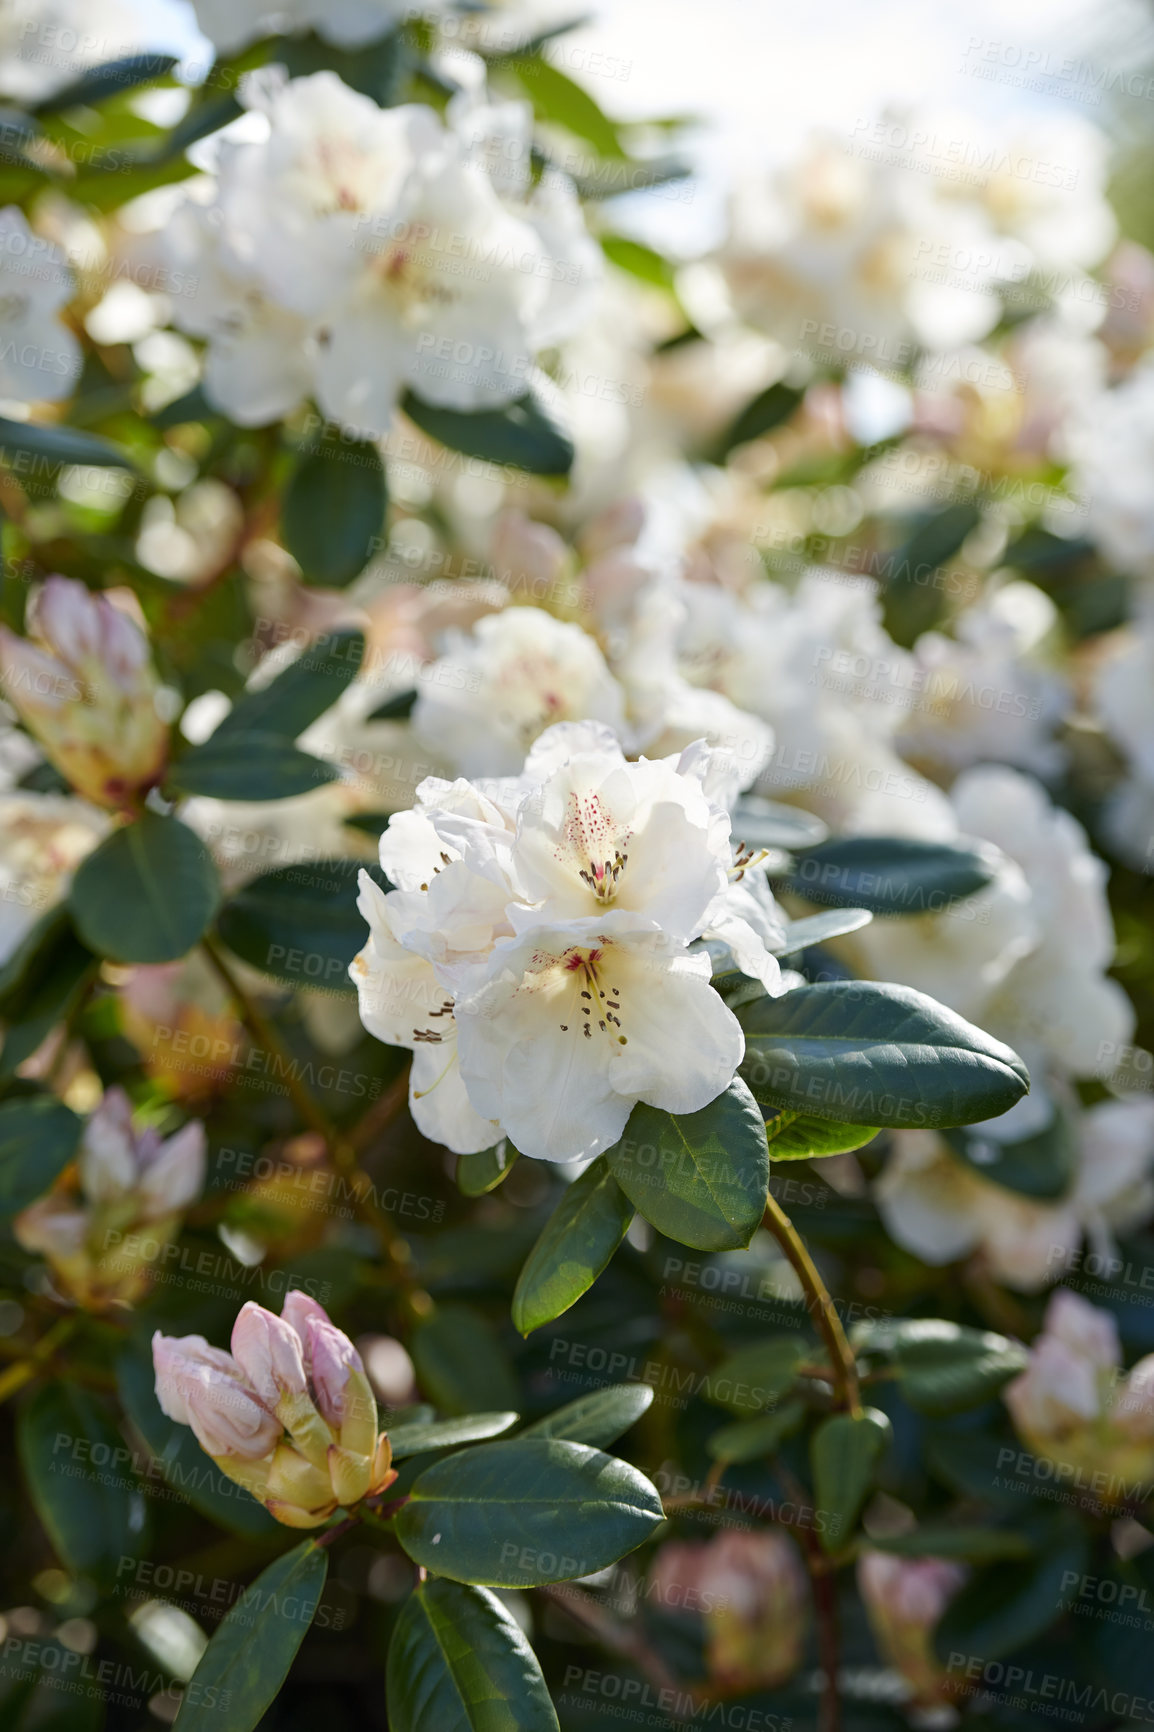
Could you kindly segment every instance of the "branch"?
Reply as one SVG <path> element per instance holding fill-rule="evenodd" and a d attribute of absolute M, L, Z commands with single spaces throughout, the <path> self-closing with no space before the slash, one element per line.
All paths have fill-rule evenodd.
<path fill-rule="evenodd" d="M 788 1217 L 770 1192 L 767 1196 L 764 1224 L 773 1235 L 799 1277 L 811 1316 L 825 1340 L 833 1368 L 835 1393 L 838 1404 L 856 1418 L 862 1414 L 859 1380 L 855 1356 L 846 1336 L 832 1299 L 805 1245 Z"/>

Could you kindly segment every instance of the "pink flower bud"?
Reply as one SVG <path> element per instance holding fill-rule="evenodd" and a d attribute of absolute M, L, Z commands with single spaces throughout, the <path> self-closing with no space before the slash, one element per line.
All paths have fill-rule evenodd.
<path fill-rule="evenodd" d="M 148 1159 L 141 1159 L 142 1173 L 137 1189 L 143 1203 L 146 1218 L 154 1218 L 185 1209 L 199 1196 L 204 1184 L 206 1152 L 204 1124 L 193 1120 L 158 1146 Z"/>
<path fill-rule="evenodd" d="M 1044 1318 L 1043 1333 L 1045 1337 L 1060 1339 L 1072 1352 L 1098 1366 L 1112 1369 L 1121 1363 L 1121 1353 L 1116 1321 L 1110 1312 L 1097 1308 L 1070 1290 L 1059 1288 L 1051 1295 Z"/>
<path fill-rule="evenodd" d="M 1055 1439 L 1096 1419 L 1101 1408 L 1099 1367 L 1057 1338 L 1043 1335 L 1034 1343 L 1026 1369 L 1004 1389 L 1004 1398 L 1018 1431 L 1034 1448 L 1047 1439 Z"/>
<path fill-rule="evenodd" d="M 883 1657 L 907 1680 L 916 1703 L 929 1706 L 948 1700 L 948 1678 L 933 1652 L 931 1634 L 968 1573 L 961 1564 L 934 1557 L 912 1558 L 865 1550 L 858 1561 L 858 1583 L 874 1633 Z"/>
<path fill-rule="evenodd" d="M 1154 1444 L 1154 1355 L 1148 1355 L 1133 1366 L 1117 1392 L 1109 1413 L 1111 1426 L 1132 1442 Z"/>
<path fill-rule="evenodd" d="M 310 1318 L 307 1327 L 307 1350 L 317 1407 L 334 1432 L 339 1432 L 345 1416 L 348 1385 L 354 1373 L 364 1380 L 364 1369 L 359 1355 L 349 1338 L 329 1321 Z"/>
<path fill-rule="evenodd" d="M 742 1688 L 776 1684 L 790 1676 L 800 1662 L 809 1598 L 808 1580 L 794 1546 L 783 1534 L 732 1530 L 707 1543 L 664 1546 L 650 1577 L 649 1591 L 671 1608 L 702 1614 L 706 1618 L 710 1674 L 728 1687 Z"/>
<path fill-rule="evenodd" d="M 311 1319 L 328 1325 L 331 1321 L 326 1311 L 319 1303 L 298 1289 L 291 1289 L 285 1296 L 282 1306 L 282 1318 L 296 1333 L 300 1342 L 306 1371 L 310 1369 L 308 1334 L 308 1325 Z"/>
<path fill-rule="evenodd" d="M 308 1386 L 303 1362 L 300 1338 L 289 1324 L 252 1301 L 247 1301 L 237 1316 L 231 1338 L 233 1357 L 265 1406 L 274 1412 L 285 1397 L 308 1397 Z"/>
<path fill-rule="evenodd" d="M 201 1335 L 173 1339 L 158 1332 L 152 1337 L 157 1399 L 166 1415 L 179 1423 L 190 1425 L 202 1447 L 214 1458 L 235 1456 L 247 1461 L 258 1461 L 269 1455 L 282 1435 L 282 1425 L 260 1400 L 228 1353 L 210 1346 Z"/>
<path fill-rule="evenodd" d="M 102 1101 L 92 1114 L 85 1127 L 78 1163 L 84 1193 L 94 1203 L 116 1200 L 132 1191 L 138 1178 L 137 1141 L 133 1128 L 131 1107 L 127 1094 L 120 1088 L 114 1087 L 107 1090 Z"/>
<path fill-rule="evenodd" d="M 157 710 L 158 682 L 150 663 L 147 641 L 137 625 L 104 594 L 93 594 L 81 583 L 55 575 L 47 579 L 28 614 L 31 642 L 0 626 L 0 679 L 6 695 L 52 761 L 78 792 L 97 804 L 118 809 L 129 806 L 160 779 L 167 759 L 168 729 Z"/>

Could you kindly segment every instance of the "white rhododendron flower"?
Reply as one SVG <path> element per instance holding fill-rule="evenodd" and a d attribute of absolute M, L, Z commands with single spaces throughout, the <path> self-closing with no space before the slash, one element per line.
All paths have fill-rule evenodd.
<path fill-rule="evenodd" d="M 479 620 L 471 633 L 450 633 L 445 653 L 426 671 L 411 720 L 420 740 L 468 777 L 516 775 L 536 738 L 557 722 L 594 720 L 619 731 L 624 723 L 624 697 L 595 640 L 578 625 L 560 621 L 538 608 L 513 607 Z"/>
<path fill-rule="evenodd" d="M 771 991 L 780 991 L 780 973 L 767 945 L 780 931 L 767 890 L 759 899 L 739 882 L 747 869 L 735 855 L 728 811 L 708 795 L 711 750 L 701 744 L 669 759 L 629 762 L 609 729 L 589 723 L 559 725 L 542 734 L 518 778 L 486 784 L 425 782 L 414 811 L 394 818 L 381 841 L 381 864 L 396 889 L 384 895 L 364 873 L 360 906 L 370 925 L 370 941 L 351 966 L 366 1027 L 379 1038 L 413 1048 L 412 1111 L 424 1132 L 458 1152 L 479 1151 L 505 1132 L 526 1155 L 558 1161 L 589 1157 L 617 1143 L 638 1100 L 679 1114 L 700 1110 L 727 1087 L 744 1053 L 738 1021 L 710 986 L 710 957 L 695 941 L 713 936 Z"/>
<path fill-rule="evenodd" d="M 0 96 L 32 106 L 77 81 L 88 69 L 141 50 L 145 24 L 140 10 L 126 0 L 4 0 L 0 7 Z"/>
<path fill-rule="evenodd" d="M 1139 1098 L 1103 1101 L 1083 1111 L 1067 1105 L 1069 1131 L 1074 1143 L 1074 1176 L 1066 1194 L 1051 1201 L 1028 1197 L 997 1184 L 954 1153 L 939 1134 L 923 1131 L 895 1131 L 892 1151 L 875 1191 L 878 1209 L 893 1240 L 934 1267 L 973 1255 L 995 1280 L 1025 1291 L 1039 1290 L 1073 1266 L 1084 1240 L 1103 1261 L 1115 1254 L 1113 1235 L 1145 1221 L 1154 1203 L 1154 1102 Z M 994 1156 L 1000 1145 L 1036 1129 L 1014 1132 L 1015 1110 L 975 1128 Z M 1035 1128 L 1040 1131 L 1054 1128 L 1052 1120 Z"/>
<path fill-rule="evenodd" d="M 1072 460 L 1071 485 L 1087 509 L 1086 527 L 1109 559 L 1123 572 L 1142 578 L 1154 577 L 1154 506 L 1148 482 L 1154 451 L 1154 361 L 1148 359 L 1119 385 L 1090 399 L 1069 429 L 1065 440 Z"/>
<path fill-rule="evenodd" d="M 33 233 L 23 212 L 13 205 L 0 210 L 0 399 L 31 403 L 57 401 L 70 395 L 79 379 L 83 357 L 77 337 L 60 318 L 61 309 L 74 297 L 74 277 L 59 247 Z"/>
<path fill-rule="evenodd" d="M 175 217 L 171 242 L 173 262 L 197 281 L 197 291 L 173 310 L 183 328 L 210 340 L 205 384 L 217 405 L 245 425 L 281 417 L 311 392 L 326 414 L 364 438 L 383 435 L 406 388 L 434 405 L 469 411 L 499 406 L 525 393 L 534 378 L 534 355 L 575 327 L 600 273 L 600 260 L 568 180 L 551 172 L 533 189 L 509 198 L 508 176 L 490 177 L 486 165 L 501 159 L 478 145 L 477 107 L 461 111 L 464 137 L 419 103 L 385 109 L 326 71 L 286 82 L 269 72 L 248 79 L 245 99 L 268 126 L 263 140 L 228 141 L 221 150 L 214 204 L 206 208 L 192 201 Z M 489 111 L 491 133 L 511 106 L 523 132 L 519 104 Z"/>

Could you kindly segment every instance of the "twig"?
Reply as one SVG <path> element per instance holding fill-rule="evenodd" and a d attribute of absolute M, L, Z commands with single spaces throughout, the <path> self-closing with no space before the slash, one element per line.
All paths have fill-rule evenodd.
<path fill-rule="evenodd" d="M 58 1348 L 76 1330 L 80 1319 L 76 1313 L 59 1319 L 32 1348 L 26 1357 L 9 1367 L 0 1377 L 0 1403 L 6 1400 L 21 1389 L 46 1367 Z"/>
<path fill-rule="evenodd" d="M 829 1292 L 803 1242 L 790 1220 L 770 1192 L 767 1196 L 764 1223 L 781 1247 L 800 1280 L 811 1316 L 824 1338 L 831 1360 L 837 1404 L 855 1417 L 861 1416 L 862 1408 L 856 1360 Z"/>

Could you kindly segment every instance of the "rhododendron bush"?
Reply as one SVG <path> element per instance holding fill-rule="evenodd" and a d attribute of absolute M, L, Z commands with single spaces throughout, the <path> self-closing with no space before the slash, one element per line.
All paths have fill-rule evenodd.
<path fill-rule="evenodd" d="M 1148 922 L 1154 855 L 1154 265 L 1134 210 L 1113 205 L 1111 120 L 1053 100 L 887 108 L 732 153 L 711 236 L 693 206 L 714 193 L 689 119 L 623 119 L 578 20 L 525 6 L 193 0 L 201 59 L 159 52 L 146 7 L 35 0 L 0 13 L 0 1082 L 0 1723 L 16 1732 L 290 1732 L 319 1725 L 410 1732 L 577 1732 L 613 1724 L 859 1732 L 1060 1722 L 1099 1732 L 1154 1723 L 1154 954 Z"/>

